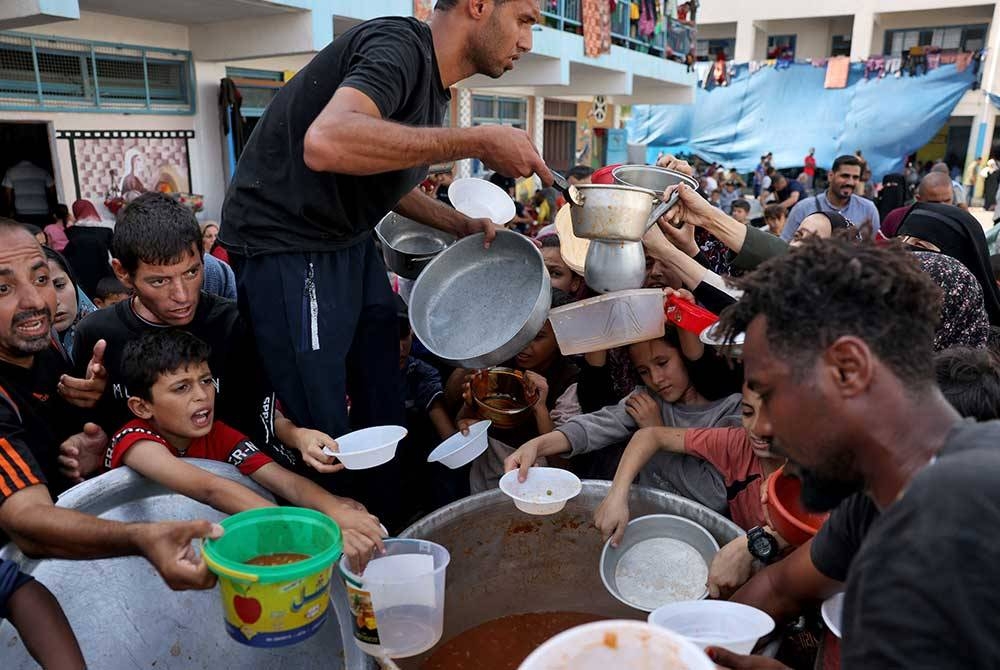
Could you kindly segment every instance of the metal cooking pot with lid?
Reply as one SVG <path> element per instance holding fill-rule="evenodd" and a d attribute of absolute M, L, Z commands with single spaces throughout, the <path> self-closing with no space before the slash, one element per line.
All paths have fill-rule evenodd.
<path fill-rule="evenodd" d="M 383 257 L 387 267 L 398 275 L 408 279 L 415 280 L 426 265 L 442 251 L 457 240 L 455 236 L 419 223 L 391 211 L 376 225 L 375 232 L 381 244 Z"/>
<path fill-rule="evenodd" d="M 484 250 L 482 233 L 463 238 L 449 247 L 428 264 L 414 284 L 409 304 L 411 326 L 416 336 L 430 352 L 452 365 L 468 368 L 492 367 L 512 358 L 533 340 L 546 321 L 551 303 L 551 282 L 540 251 L 530 239 L 516 232 L 499 230 L 490 248 Z"/>

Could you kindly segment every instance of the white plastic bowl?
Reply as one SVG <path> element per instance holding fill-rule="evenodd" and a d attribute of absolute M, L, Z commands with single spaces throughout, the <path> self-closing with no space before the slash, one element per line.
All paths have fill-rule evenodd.
<path fill-rule="evenodd" d="M 637 621 L 611 620 L 587 624 L 570 629 L 550 639 L 530 654 L 520 666 L 518 670 L 603 670 L 636 669 L 676 670 L 715 670 L 715 666 L 704 652 L 682 637 L 667 630 Z"/>
<path fill-rule="evenodd" d="M 389 425 L 372 427 L 353 432 L 336 439 L 340 451 L 335 451 L 325 446 L 323 450 L 325 454 L 336 457 L 349 470 L 357 470 L 375 467 L 383 464 L 393 459 L 398 444 L 407 434 L 407 429 L 400 426 Z"/>
<path fill-rule="evenodd" d="M 514 201 L 503 189 L 484 179 L 472 178 L 463 178 L 455 180 L 449 187 L 448 196 L 456 210 L 472 218 L 488 218 L 498 225 L 504 225 L 513 219 L 516 213 Z"/>
<path fill-rule="evenodd" d="M 841 631 L 842 625 L 844 592 L 836 594 L 822 603 L 821 610 L 822 618 L 827 627 L 839 640 L 843 637 Z"/>
<path fill-rule="evenodd" d="M 580 301 L 551 310 L 549 316 L 561 353 L 566 356 L 609 349 L 663 337 L 665 328 L 663 294 L 660 289 L 633 289 L 619 291 Z"/>
<path fill-rule="evenodd" d="M 427 459 L 428 462 L 439 462 L 449 468 L 457 469 L 471 462 L 485 451 L 488 446 L 488 436 L 487 432 L 492 423 L 489 419 L 472 424 L 469 428 L 469 435 L 464 435 L 459 432 L 447 439 L 431 452 Z"/>
<path fill-rule="evenodd" d="M 672 631 L 684 637 L 700 648 L 711 646 L 721 647 L 740 655 L 750 654 L 759 639 L 774 630 L 775 622 L 768 614 L 754 607 L 734 602 L 714 600 L 700 600 L 667 604 L 653 611 L 648 618 L 649 623 Z"/>
<path fill-rule="evenodd" d="M 516 507 L 526 513 L 536 515 L 547 515 L 556 513 L 563 509 L 567 501 L 580 493 L 582 489 L 581 480 L 574 474 L 564 469 L 544 467 L 531 467 L 524 483 L 518 482 L 518 470 L 509 471 L 499 480 L 499 489 L 512 498 Z"/>

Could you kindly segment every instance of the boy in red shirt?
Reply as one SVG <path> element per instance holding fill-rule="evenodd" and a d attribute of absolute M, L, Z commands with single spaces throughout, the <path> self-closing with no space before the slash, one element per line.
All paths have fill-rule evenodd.
<path fill-rule="evenodd" d="M 229 462 L 266 489 L 294 505 L 314 509 L 330 516 L 343 530 L 344 553 L 358 564 L 370 557 L 374 549 L 382 549 L 382 533 L 378 519 L 353 500 L 334 496 L 310 480 L 285 469 L 256 447 L 245 435 L 221 422 L 213 420 L 216 386 L 208 363 L 210 346 L 190 333 L 172 328 L 148 332 L 126 346 L 121 367 L 129 394 L 128 407 L 137 418 L 124 426 L 111 438 L 104 463 L 109 469 L 125 465 L 168 488 L 229 514 L 274 504 L 238 483 L 212 474 L 184 461 L 182 456 Z"/>
<path fill-rule="evenodd" d="M 630 518 L 628 502 L 629 488 L 644 465 L 660 450 L 696 456 L 711 463 L 722 476 L 727 490 L 730 515 L 733 521 L 746 531 L 760 526 L 776 539 L 781 550 L 789 545 L 769 525 L 762 500 L 765 480 L 784 463 L 784 459 L 771 454 L 769 441 L 760 438 L 754 433 L 761 398 L 744 384 L 741 408 L 743 426 L 739 428 L 697 428 L 681 429 L 665 427 L 641 428 L 631 439 L 620 461 L 610 492 L 595 512 L 595 524 L 605 539 L 611 537 L 612 545 L 618 547 Z M 722 549 L 710 569 L 709 584 L 710 594 L 714 597 L 749 578 L 753 558 L 747 549 L 747 536 L 741 536 Z"/>

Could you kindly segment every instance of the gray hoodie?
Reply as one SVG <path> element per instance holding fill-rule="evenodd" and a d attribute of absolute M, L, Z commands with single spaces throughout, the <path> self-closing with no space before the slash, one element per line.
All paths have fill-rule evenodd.
<path fill-rule="evenodd" d="M 638 484 L 654 487 L 692 499 L 722 513 L 728 512 L 728 501 L 724 481 L 716 469 L 706 461 L 694 457 L 660 451 L 656 453 L 640 472 Z M 557 429 L 566 436 L 571 446 L 570 457 L 599 450 L 629 440 L 638 429 L 638 425 L 627 412 L 625 406 L 626 397 L 616 405 L 609 406 L 595 412 L 574 417 Z M 737 427 L 741 424 L 741 395 L 735 394 L 706 404 L 692 405 L 666 403 L 658 395 L 650 394 L 657 403 L 665 426 L 679 428 Z M 642 386 L 635 389 L 649 392 Z"/>

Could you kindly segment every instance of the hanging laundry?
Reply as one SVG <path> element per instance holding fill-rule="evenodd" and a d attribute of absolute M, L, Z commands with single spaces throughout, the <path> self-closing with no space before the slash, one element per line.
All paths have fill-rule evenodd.
<path fill-rule="evenodd" d="M 972 62 L 974 54 L 971 52 L 963 52 L 958 54 L 957 54 L 955 62 L 957 71 L 961 73 L 967 69 Z"/>
<path fill-rule="evenodd" d="M 648 40 L 654 34 L 655 20 L 655 11 L 652 5 L 652 0 L 642 0 L 641 7 L 641 14 L 638 23 L 638 32 L 641 37 Z"/>
<path fill-rule="evenodd" d="M 865 60 L 864 75 L 865 80 L 875 77 L 880 79 L 885 75 L 886 59 L 882 56 L 876 56 Z"/>
<path fill-rule="evenodd" d="M 762 68 L 762 64 L 758 61 L 750 61 L 748 64 L 748 70 L 750 75 L 754 74 Z"/>
<path fill-rule="evenodd" d="M 610 7 L 607 0 L 584 0 L 583 5 L 584 53 L 586 57 L 596 57 L 611 51 L 610 22 Z"/>
<path fill-rule="evenodd" d="M 713 65 L 712 77 L 715 84 L 719 86 L 725 86 L 728 84 L 727 69 L 725 57 L 724 53 L 720 51 L 717 55 L 716 60 Z"/>
<path fill-rule="evenodd" d="M 712 62 L 702 61 L 694 64 L 697 80 L 700 86 L 703 86 L 707 79 L 712 68 Z"/>
<path fill-rule="evenodd" d="M 940 63 L 943 67 L 943 65 L 953 64 L 957 62 L 960 53 L 942 53 L 940 59 Z"/>
<path fill-rule="evenodd" d="M 886 59 L 885 74 L 899 76 L 902 65 L 902 59 L 898 57 Z"/>
<path fill-rule="evenodd" d="M 827 89 L 831 89 L 846 88 L 850 66 L 850 58 L 846 56 L 838 56 L 829 59 L 824 86 Z"/>
<path fill-rule="evenodd" d="M 933 53 L 926 56 L 926 67 L 927 71 L 930 71 L 936 69 L 940 66 L 941 62 L 941 53 Z"/>

